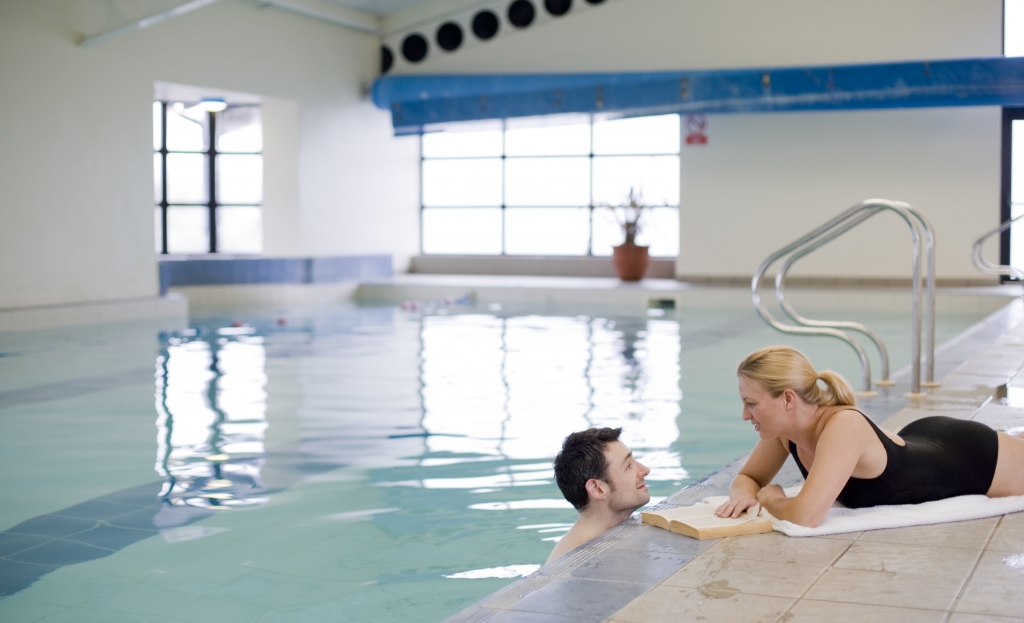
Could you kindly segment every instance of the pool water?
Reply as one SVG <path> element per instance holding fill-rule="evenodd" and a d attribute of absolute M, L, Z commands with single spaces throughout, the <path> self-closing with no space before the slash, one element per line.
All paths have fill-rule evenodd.
<path fill-rule="evenodd" d="M 651 311 L 646 314 L 450 305 L 423 310 L 343 306 L 327 309 L 235 310 L 194 318 L 188 331 L 158 333 L 149 323 L 0 335 L 0 558 L 0 621 L 439 621 L 538 567 L 576 516 L 554 485 L 550 462 L 565 434 L 591 426 L 622 426 L 625 441 L 652 470 L 648 482 L 655 501 L 710 473 L 749 450 L 757 436 L 741 419 L 733 372 L 737 361 L 759 346 L 783 342 L 804 349 L 816 365 L 860 378 L 852 350 L 837 341 L 783 336 L 766 327 L 748 308 Z M 842 316 L 865 322 L 885 336 L 896 369 L 910 358 L 906 313 L 854 312 Z M 941 343 L 981 318 L 981 313 L 940 314 L 937 336 Z"/>

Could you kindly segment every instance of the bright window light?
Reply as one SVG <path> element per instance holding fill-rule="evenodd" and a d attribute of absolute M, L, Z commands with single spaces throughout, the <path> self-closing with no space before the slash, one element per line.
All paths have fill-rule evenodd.
<path fill-rule="evenodd" d="M 1024 56 L 1024 0 L 1005 0 L 1004 7 L 1004 56 L 1009 57 L 1015 57 Z"/>
<path fill-rule="evenodd" d="M 645 203 L 661 206 L 645 215 L 645 228 L 637 242 L 649 245 L 652 256 L 672 257 L 678 254 L 680 174 L 680 127 L 678 115 L 617 119 L 593 119 L 579 114 L 546 118 L 510 119 L 500 126 L 474 123 L 422 136 L 422 252 L 429 254 L 610 255 L 613 246 L 623 243 L 623 231 L 603 204 L 620 204 L 632 189 L 642 192 Z"/>

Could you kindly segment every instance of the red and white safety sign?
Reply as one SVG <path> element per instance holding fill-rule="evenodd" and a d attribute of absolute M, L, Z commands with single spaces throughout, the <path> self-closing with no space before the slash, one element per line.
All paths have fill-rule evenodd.
<path fill-rule="evenodd" d="M 685 123 L 687 133 L 685 141 L 687 145 L 707 145 L 707 140 L 706 130 L 707 128 L 707 119 L 706 115 L 699 113 L 687 115 Z"/>

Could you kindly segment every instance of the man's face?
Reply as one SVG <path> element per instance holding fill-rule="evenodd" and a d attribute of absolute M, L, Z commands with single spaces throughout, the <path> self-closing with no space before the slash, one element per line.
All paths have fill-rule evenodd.
<path fill-rule="evenodd" d="M 632 511 L 650 502 L 650 495 L 644 479 L 650 472 L 648 468 L 635 459 L 629 448 L 618 440 L 608 443 L 604 451 L 607 467 L 604 479 L 611 489 L 607 498 L 610 510 L 617 512 L 627 510 Z"/>

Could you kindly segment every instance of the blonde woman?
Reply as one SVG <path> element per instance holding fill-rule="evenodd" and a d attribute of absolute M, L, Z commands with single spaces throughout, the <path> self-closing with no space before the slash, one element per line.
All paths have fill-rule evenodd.
<path fill-rule="evenodd" d="M 992 429 L 981 423 L 940 416 L 921 418 L 895 433 L 880 428 L 855 406 L 854 391 L 845 379 L 829 369 L 818 373 L 802 353 L 787 346 L 773 346 L 756 351 L 741 362 L 737 370 L 739 390 L 743 403 L 743 419 L 751 422 L 761 438 L 730 487 L 730 500 L 717 509 L 718 516 L 735 517 L 759 501 L 773 516 L 807 527 L 818 527 L 835 500 L 851 508 L 890 504 L 913 504 L 961 495 L 980 494 L 996 497 L 1024 494 L 1024 440 Z M 788 499 L 780 486 L 769 484 L 791 454 L 806 481 L 798 496 Z"/>

